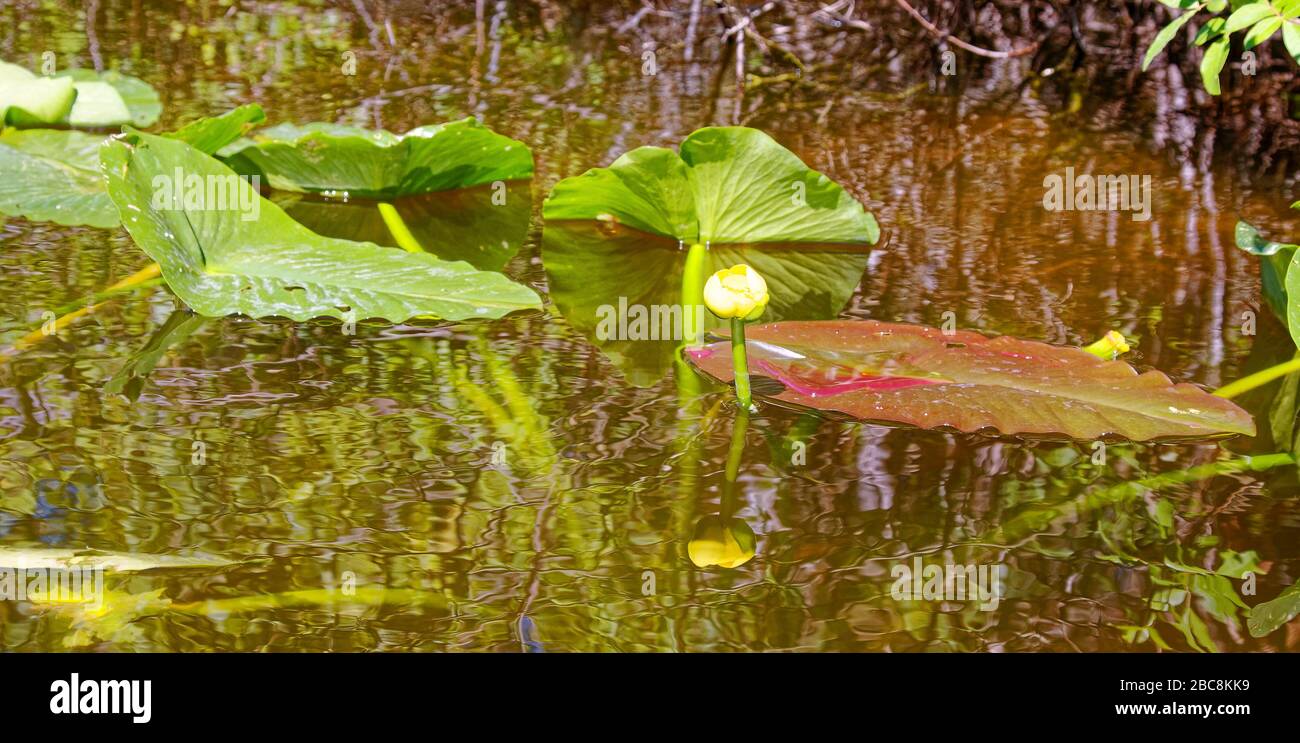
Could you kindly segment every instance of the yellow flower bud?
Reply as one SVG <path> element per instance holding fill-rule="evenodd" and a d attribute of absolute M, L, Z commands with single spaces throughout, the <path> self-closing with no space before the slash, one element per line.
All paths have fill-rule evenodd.
<path fill-rule="evenodd" d="M 744 264 L 738 264 L 730 268 L 721 270 L 709 277 L 704 288 L 704 300 L 706 305 L 714 314 L 723 319 L 741 318 L 745 320 L 756 320 L 763 312 L 769 300 L 769 296 L 766 282 L 756 271 Z"/>
<path fill-rule="evenodd" d="M 1087 352 L 1106 360 L 1111 360 L 1124 353 L 1130 352 L 1131 348 L 1122 334 L 1112 329 L 1103 338 L 1083 348 Z"/>
<path fill-rule="evenodd" d="M 694 536 L 688 544 L 688 555 L 692 563 L 701 568 L 716 566 L 727 568 L 739 567 L 754 557 L 756 552 L 756 538 L 750 526 L 744 520 L 732 518 L 725 521 L 717 516 L 704 516 L 697 524 Z"/>

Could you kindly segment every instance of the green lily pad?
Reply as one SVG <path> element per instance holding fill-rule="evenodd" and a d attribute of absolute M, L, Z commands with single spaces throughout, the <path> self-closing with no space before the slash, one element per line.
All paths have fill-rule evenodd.
<path fill-rule="evenodd" d="M 544 218 L 550 220 L 594 220 L 620 223 L 640 230 L 686 242 L 739 243 L 782 242 L 836 243 L 875 243 L 880 232 L 873 216 L 838 184 L 808 167 L 793 153 L 759 130 L 741 126 L 698 129 L 682 142 L 679 153 L 660 147 L 641 147 L 618 158 L 607 168 L 596 168 L 558 183 L 544 204 Z"/>
<path fill-rule="evenodd" d="M 421 246 L 428 252 L 444 260 L 463 260 L 482 270 L 500 271 L 518 252 L 527 237 L 531 215 L 531 190 L 528 182 L 513 182 L 500 191 L 488 185 L 398 198 L 391 202 Z M 355 199 L 344 202 L 308 194 L 272 192 L 271 198 L 295 220 L 321 235 L 396 247 L 397 243 L 373 201 Z"/>
<path fill-rule="evenodd" d="M 683 277 L 688 253 L 674 240 L 616 225 L 591 222 L 548 222 L 543 234 L 543 259 L 551 297 L 564 319 L 609 357 L 633 386 L 648 386 L 660 382 L 672 367 L 684 338 L 680 325 L 692 319 L 705 331 L 726 326 L 703 307 L 701 297 L 692 302 L 698 314 L 688 316 L 683 307 Z M 745 245 L 712 245 L 699 269 L 703 277 L 740 262 L 752 266 L 767 281 L 771 298 L 763 320 L 809 320 L 834 318 L 850 299 L 868 264 L 869 254 L 858 246 L 776 243 Z"/>
<path fill-rule="evenodd" d="M 381 318 L 396 322 L 419 316 L 434 316 L 452 320 L 499 317 L 516 310 L 540 307 L 537 294 L 499 273 L 478 271 L 467 263 L 441 261 L 428 254 L 416 254 L 365 243 L 321 237 L 297 223 L 232 170 L 182 141 L 134 132 L 107 141 L 100 155 L 108 176 L 108 191 L 135 242 L 161 266 L 163 277 L 175 293 L 195 311 L 208 316 L 243 314 L 256 318 L 276 315 L 298 320 L 324 316 L 349 319 Z M 231 189 L 224 209 L 219 202 L 206 202 L 197 209 L 196 188 Z M 180 203 L 165 195 L 168 178 L 179 168 L 186 178 Z"/>
<path fill-rule="evenodd" d="M 1256 435 L 1254 418 L 1233 403 L 1189 384 L 1175 384 L 1157 370 L 1140 374 L 1123 361 L 1105 361 L 1079 348 L 1060 347 L 1006 336 L 993 338 L 969 331 L 949 332 L 927 327 L 871 321 L 830 321 L 822 322 L 787 322 L 754 326 L 745 332 L 750 374 L 769 378 L 774 384 L 755 384 L 755 392 L 776 388 L 769 398 L 792 406 L 842 413 L 857 419 L 963 431 L 1095 440 L 1113 436 L 1135 441 L 1201 438 L 1233 434 Z M 730 340 L 686 352 L 691 364 L 726 384 L 733 380 Z"/>
<path fill-rule="evenodd" d="M 85 225 L 111 229 L 120 223 L 117 208 L 108 195 L 99 160 L 99 152 L 105 136 L 69 130 L 26 129 L 0 132 L 0 213 L 40 221 L 50 221 L 69 226 Z M 263 119 L 262 109 L 254 104 L 240 107 L 220 116 L 202 119 L 166 136 L 188 141 L 204 152 L 211 153 L 241 136 L 247 127 Z"/>
<path fill-rule="evenodd" d="M 530 178 L 534 169 L 531 151 L 522 143 L 496 133 L 471 117 L 458 121 L 416 128 L 402 135 L 335 124 L 277 125 L 224 148 L 219 154 L 234 169 L 244 175 L 258 175 L 274 189 L 382 199 Z"/>

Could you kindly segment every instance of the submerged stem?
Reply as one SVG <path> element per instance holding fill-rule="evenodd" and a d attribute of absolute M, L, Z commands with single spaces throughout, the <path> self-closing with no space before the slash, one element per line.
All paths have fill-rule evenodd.
<path fill-rule="evenodd" d="M 739 411 L 732 430 L 732 435 L 727 458 L 720 516 L 725 521 L 733 516 L 736 504 L 735 487 L 738 478 L 740 465 L 743 458 L 747 432 L 750 420 L 750 412 L 748 407 L 742 407 Z"/>
<path fill-rule="evenodd" d="M 426 252 L 411 232 L 394 206 L 386 202 L 378 203 L 379 212 L 385 224 L 399 246 L 409 252 L 416 253 Z"/>
<path fill-rule="evenodd" d="M 746 348 L 743 318 L 732 318 L 732 351 L 736 393 L 742 408 L 747 411 L 752 408 L 752 400 L 747 362 Z"/>
<path fill-rule="evenodd" d="M 0 353 L 1 358 L 26 349 L 66 328 L 80 318 L 93 312 L 106 300 L 119 294 L 156 284 L 161 272 L 159 264 L 154 263 L 125 278 L 116 282 L 94 296 L 91 302 L 85 306 L 62 315 L 50 324 L 28 334 L 17 340 L 8 352 Z"/>
<path fill-rule="evenodd" d="M 1262 386 L 1278 378 L 1300 371 L 1300 353 L 1295 359 L 1270 367 L 1228 384 L 1212 392 L 1215 396 L 1230 398 Z"/>

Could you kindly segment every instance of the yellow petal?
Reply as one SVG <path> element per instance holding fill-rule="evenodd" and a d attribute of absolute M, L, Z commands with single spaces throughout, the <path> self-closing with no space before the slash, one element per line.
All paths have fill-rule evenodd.
<path fill-rule="evenodd" d="M 720 278 L 722 271 L 710 277 L 706 282 L 704 289 L 704 301 L 709 310 L 721 318 L 726 319 L 734 316 L 735 303 L 733 295 L 725 289 Z"/>

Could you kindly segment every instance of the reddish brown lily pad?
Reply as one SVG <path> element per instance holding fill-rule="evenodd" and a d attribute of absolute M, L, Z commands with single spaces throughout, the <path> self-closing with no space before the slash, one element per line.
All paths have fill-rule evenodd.
<path fill-rule="evenodd" d="M 1081 349 L 1007 337 L 990 338 L 967 330 L 948 334 L 931 327 L 878 322 L 838 321 L 779 322 L 746 328 L 750 375 L 777 380 L 785 389 L 769 398 L 789 405 L 842 413 L 858 419 L 961 431 L 1083 439 L 1118 438 L 1140 441 L 1256 434 L 1254 419 L 1238 406 L 1189 383 L 1176 384 L 1158 370 L 1139 373 L 1122 361 L 1105 361 Z M 690 361 L 706 374 L 726 384 L 734 381 L 729 340 L 686 351 Z"/>

